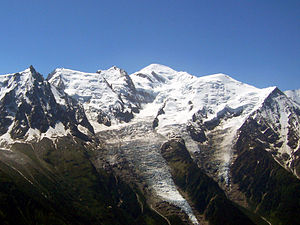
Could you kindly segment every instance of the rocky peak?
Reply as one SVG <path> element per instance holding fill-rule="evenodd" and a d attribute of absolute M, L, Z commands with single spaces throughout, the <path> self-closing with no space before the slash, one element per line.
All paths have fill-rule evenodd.
<path fill-rule="evenodd" d="M 122 121 L 129 122 L 133 117 L 133 113 L 138 111 L 140 107 L 140 104 L 136 94 L 136 89 L 131 79 L 125 71 L 116 67 L 112 67 L 107 70 L 98 70 L 97 73 L 88 73 L 66 69 L 58 69 L 49 75 L 48 79 L 50 83 L 59 89 L 64 91 L 73 98 L 81 102 L 83 105 L 90 121 L 94 123 L 96 127 L 100 124 L 104 124 L 110 126 L 113 122 L 118 123 Z"/>
<path fill-rule="evenodd" d="M 295 175 L 300 176 L 300 160 L 299 156 L 300 148 L 300 140 L 299 142 L 300 132 L 299 128 L 300 122 L 300 110 L 296 103 L 295 103 L 277 88 L 275 88 L 268 96 L 263 103 L 261 107 L 250 116 L 241 128 L 239 140 L 237 146 L 241 149 L 240 145 L 246 145 L 248 142 L 253 149 L 258 146 L 271 153 L 275 160 L 288 170 L 292 171 Z"/>
<path fill-rule="evenodd" d="M 40 75 L 31 64 L 29 68 L 29 69 L 32 75 Z"/>
<path fill-rule="evenodd" d="M 41 82 L 45 81 L 44 80 L 43 76 L 35 70 L 35 69 L 32 65 L 24 71 L 19 73 L 22 77 L 23 75 L 26 81 L 26 78 L 28 83 L 29 79 L 31 81 L 34 83 L 34 81 Z"/>
<path fill-rule="evenodd" d="M 99 70 L 96 72 L 102 76 L 102 77 L 106 79 L 106 80 L 110 85 L 119 84 L 125 84 L 134 86 L 131 80 L 131 79 L 125 70 L 122 69 L 115 66 L 114 66 L 106 70 Z"/>
<path fill-rule="evenodd" d="M 75 100 L 70 99 L 67 95 L 63 94 L 58 95 L 59 91 L 52 87 L 32 66 L 22 72 L 1 76 L 0 77 L 1 88 L 0 95 L 0 123 L 1 127 L 0 132 L 0 144 L 7 144 L 12 143 L 16 140 L 23 141 L 38 140 L 45 136 L 50 137 L 53 135 L 65 135 L 69 134 L 74 135 L 81 135 L 77 127 L 80 125 L 93 133 L 93 129 L 88 122 L 83 111 Z M 55 97 L 53 91 L 55 91 L 56 95 Z M 55 129 L 59 127 L 59 131 Z"/>

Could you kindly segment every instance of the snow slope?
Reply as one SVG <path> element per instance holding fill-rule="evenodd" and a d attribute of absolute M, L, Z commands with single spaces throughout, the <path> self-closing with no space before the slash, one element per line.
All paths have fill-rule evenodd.
<path fill-rule="evenodd" d="M 18 101 L 21 98 L 25 98 L 27 102 L 28 101 L 29 101 L 25 94 L 25 93 L 33 88 L 33 85 L 35 78 L 32 74 L 30 68 L 27 69 L 21 72 L 15 74 L 11 74 L 1 75 L 0 78 L 0 100 L 4 98 L 5 94 L 6 94 L 15 89 L 16 89 L 16 95 Z"/>
<path fill-rule="evenodd" d="M 159 109 L 163 108 L 164 113 L 158 116 L 159 121 L 158 130 L 163 133 L 163 128 L 172 125 L 187 123 L 192 117 L 196 113 L 200 110 L 205 108 L 206 114 L 203 122 L 211 120 L 217 117 L 225 109 L 229 109 L 233 111 L 237 111 L 242 110 L 244 115 L 248 114 L 259 107 L 266 97 L 271 93 L 274 88 L 259 89 L 237 81 L 224 74 L 217 74 L 208 76 L 200 77 L 193 76 L 185 72 L 177 72 L 164 66 L 153 64 L 138 72 L 131 75 L 133 81 L 138 91 L 142 93 L 146 92 L 151 93 L 155 98 L 149 107 L 153 109 Z M 156 117 L 155 111 L 151 114 Z M 141 116 L 145 112 L 141 111 Z"/>
<path fill-rule="evenodd" d="M 284 92 L 285 94 L 300 106 L 300 89 L 296 90 L 288 90 Z"/>
<path fill-rule="evenodd" d="M 206 135 L 217 136 L 217 145 L 213 145 L 215 153 L 214 158 L 219 165 L 219 176 L 228 180 L 229 166 L 233 156 L 233 147 L 237 132 L 249 115 L 259 108 L 275 87 L 261 89 L 239 82 L 224 74 L 217 74 L 201 77 L 197 77 L 184 72 L 177 72 L 168 67 L 156 64 L 153 64 L 131 75 L 131 77 L 140 95 L 150 94 L 154 100 L 144 105 L 142 110 L 135 118 L 144 121 L 147 117 L 156 118 L 157 124 L 156 131 L 165 136 L 183 135 L 188 139 L 187 144 L 189 151 L 194 152 L 200 151 L 197 143 L 193 143 L 186 131 L 186 125 L 190 123 L 197 127 L 197 123 L 192 123 L 192 118 L 196 115 L 198 119 L 198 124 L 212 123 L 217 120 L 220 123 L 213 129 L 206 129 Z"/>
<path fill-rule="evenodd" d="M 95 129 L 99 130 L 106 128 L 100 125 L 103 124 L 109 125 L 118 123 L 121 121 L 127 121 L 126 115 L 131 113 L 140 107 L 135 95 L 135 88 L 130 78 L 126 73 L 126 72 L 116 67 L 113 67 L 107 70 L 97 71 L 97 73 L 88 73 L 72 70 L 61 68 L 57 69 L 50 74 L 48 78 L 50 83 L 74 98 L 83 104 L 86 113 L 91 123 L 93 123 Z"/>

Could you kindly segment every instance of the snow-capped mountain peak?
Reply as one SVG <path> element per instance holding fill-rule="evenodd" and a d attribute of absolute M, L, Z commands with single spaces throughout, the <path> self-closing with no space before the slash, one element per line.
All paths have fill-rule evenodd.
<path fill-rule="evenodd" d="M 85 117 L 85 114 L 76 101 L 67 96 L 45 81 L 42 75 L 37 72 L 31 65 L 29 68 L 19 73 L 4 75 L 0 76 L 0 122 L 1 126 L 0 131 L 0 141 L 1 145 L 6 145 L 12 143 L 16 140 L 22 141 L 41 140 L 43 137 L 62 136 L 70 134 L 79 135 L 83 135 L 76 126 L 80 125 L 93 133 L 93 129 Z"/>
<path fill-rule="evenodd" d="M 125 71 L 116 67 L 112 67 L 107 70 L 99 70 L 95 73 L 89 73 L 66 69 L 57 69 L 53 72 L 47 78 L 51 84 L 55 86 L 77 100 L 82 103 L 89 119 L 93 123 L 95 128 L 100 128 L 102 124 L 106 126 L 123 121 L 129 122 L 128 121 L 133 118 L 133 112 L 137 112 L 140 106 L 135 91 L 136 93 L 135 87 L 131 79 Z"/>
<path fill-rule="evenodd" d="M 208 80 L 218 80 L 224 82 L 224 83 L 229 82 L 236 82 L 243 83 L 241 82 L 240 82 L 234 79 L 228 75 L 223 73 L 216 73 L 218 74 L 214 74 L 203 76 L 201 77 L 204 79 L 206 78 Z"/>
<path fill-rule="evenodd" d="M 103 71 L 105 71 L 107 73 L 111 73 L 118 74 L 116 73 L 122 74 L 126 73 L 125 70 L 122 69 L 114 65 L 115 66 L 113 66 L 106 70 L 101 70 L 103 69 L 97 70 L 96 74 L 97 73 L 99 73 L 99 74 Z"/>
<path fill-rule="evenodd" d="M 190 77 L 192 76 L 187 73 L 183 72 L 178 72 L 169 67 L 163 65 L 157 64 L 152 64 L 148 66 L 133 74 L 132 77 L 137 80 L 138 80 L 140 77 L 141 83 L 143 79 L 144 81 L 143 83 L 147 82 L 151 82 L 153 84 L 159 85 L 159 84 L 168 82 L 168 81 L 181 79 L 186 76 L 192 78 Z"/>
<path fill-rule="evenodd" d="M 175 72 L 178 72 L 169 67 L 164 65 L 158 64 L 152 63 L 154 64 L 151 64 L 147 66 L 136 73 L 143 73 L 147 74 L 153 72 L 160 74 L 165 74 L 165 75 L 177 73 Z"/>
<path fill-rule="evenodd" d="M 129 92 L 134 91 L 135 87 L 126 71 L 115 66 L 114 66 L 106 70 L 98 70 L 97 73 L 107 81 L 114 91 L 118 93 L 122 92 L 124 94 Z M 128 88 L 125 90 L 123 90 L 125 86 L 126 87 Z"/>
<path fill-rule="evenodd" d="M 144 120 L 149 117 L 153 119 L 153 126 L 157 132 L 166 137 L 177 135 L 184 136 L 187 140 L 188 149 L 192 152 L 199 152 L 197 144 L 193 144 L 193 140 L 188 140 L 190 136 L 202 136 L 198 141 L 204 142 L 208 140 L 215 143 L 214 152 L 213 163 L 219 164 L 218 175 L 228 183 L 229 177 L 229 166 L 233 157 L 233 148 L 239 129 L 250 115 L 261 107 L 266 98 L 277 88 L 273 87 L 261 89 L 243 83 L 234 79 L 227 75 L 222 73 L 198 77 L 192 75 L 185 72 L 179 72 L 157 65 L 151 65 L 131 75 L 133 81 L 139 94 L 147 97 L 147 101 L 141 111 L 136 117 L 140 120 Z M 162 67 L 162 72 L 158 71 Z"/>
<path fill-rule="evenodd" d="M 43 82 L 43 78 L 41 74 L 37 73 L 33 66 L 30 66 L 30 67 L 23 71 L 13 74 L 0 75 L 0 99 L 2 99 L 5 95 L 7 93 L 13 90 L 15 90 L 17 96 L 26 98 L 25 93 L 30 90 L 36 85 L 40 84 Z"/>

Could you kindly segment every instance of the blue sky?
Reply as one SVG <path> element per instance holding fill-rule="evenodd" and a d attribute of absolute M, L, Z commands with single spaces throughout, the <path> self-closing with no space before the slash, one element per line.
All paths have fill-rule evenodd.
<path fill-rule="evenodd" d="M 222 72 L 227 74 L 238 80 L 260 87 L 277 86 L 283 90 L 300 88 L 300 0 L 294 0 L 161 0 L 109 0 L 105 1 L 97 0 L 50 0 L 2 0 L 0 4 L 0 74 L 11 73 L 23 70 L 31 64 L 45 76 L 57 67 L 63 67 L 90 72 L 94 72 L 99 69 L 106 69 L 114 65 L 123 68 L 130 74 L 152 63 L 157 63 L 169 66 L 176 70 L 186 71 L 198 76 Z"/>

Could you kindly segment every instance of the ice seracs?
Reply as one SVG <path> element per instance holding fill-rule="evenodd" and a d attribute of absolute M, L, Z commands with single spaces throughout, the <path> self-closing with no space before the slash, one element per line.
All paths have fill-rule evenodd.
<path fill-rule="evenodd" d="M 82 103 L 89 120 L 93 124 L 95 129 L 105 129 L 105 126 L 110 126 L 117 123 L 130 121 L 133 117 L 133 113 L 138 111 L 140 106 L 135 91 L 136 91 L 134 85 L 126 72 L 114 66 L 107 70 L 100 70 L 95 73 L 87 73 L 63 68 L 57 69 L 48 76 L 48 81 L 55 86 L 77 100 Z"/>

